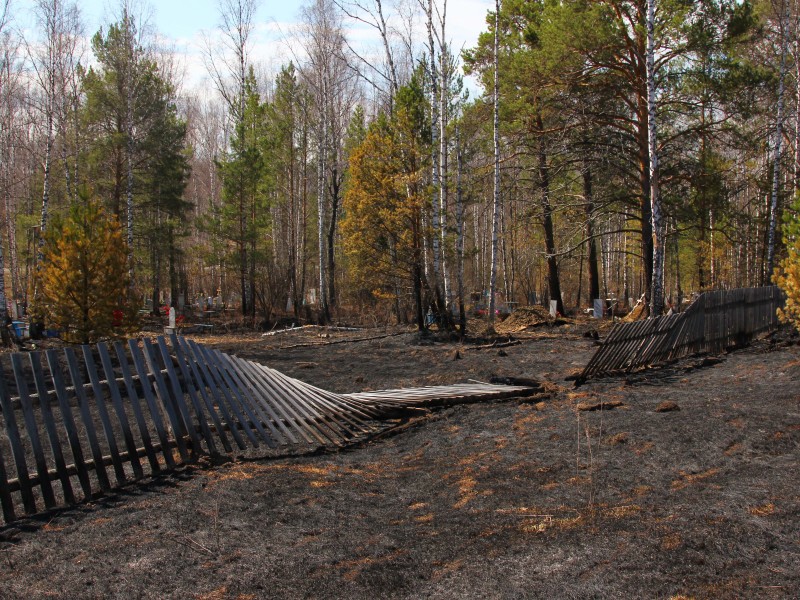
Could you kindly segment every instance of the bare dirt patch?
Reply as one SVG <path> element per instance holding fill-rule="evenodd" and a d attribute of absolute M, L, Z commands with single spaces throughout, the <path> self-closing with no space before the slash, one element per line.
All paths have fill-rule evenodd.
<path fill-rule="evenodd" d="M 350 343 L 330 344 L 355 332 L 303 332 L 267 337 L 256 334 L 197 338 L 226 352 L 253 359 L 320 387 L 341 392 L 519 377 L 547 382 L 555 392 L 546 401 L 508 401 L 447 407 L 410 422 L 398 433 L 343 452 L 271 459 L 245 459 L 222 465 L 197 465 L 95 502 L 0 529 L 0 598 L 445 598 L 590 597 L 795 598 L 800 592 L 800 347 L 761 342 L 701 368 L 670 367 L 629 377 L 598 380 L 575 390 L 565 377 L 584 366 L 596 347 L 577 324 L 542 327 L 500 352 L 482 341 L 463 345 L 410 333 Z M 667 400 L 681 406 L 679 411 L 655 412 Z M 580 402 L 600 403 L 598 410 L 577 411 Z"/>

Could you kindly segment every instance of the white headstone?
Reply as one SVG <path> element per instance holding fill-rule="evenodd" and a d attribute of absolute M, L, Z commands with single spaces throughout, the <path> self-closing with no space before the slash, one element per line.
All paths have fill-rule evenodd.
<path fill-rule="evenodd" d="M 558 304 L 557 300 L 551 300 L 550 303 L 550 314 L 554 319 L 557 315 L 557 308 Z"/>
<path fill-rule="evenodd" d="M 176 311 L 174 307 L 170 307 L 169 314 L 169 327 L 174 329 L 176 326 Z"/>
<path fill-rule="evenodd" d="M 593 303 L 594 305 L 594 312 L 593 316 L 598 319 L 602 319 L 604 315 L 604 301 L 601 299 L 594 299 Z"/>

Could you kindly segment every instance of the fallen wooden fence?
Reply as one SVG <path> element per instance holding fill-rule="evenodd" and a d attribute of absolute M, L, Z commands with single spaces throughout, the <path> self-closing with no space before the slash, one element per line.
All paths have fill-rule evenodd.
<path fill-rule="evenodd" d="M 683 313 L 662 316 L 631 323 L 616 324 L 576 381 L 579 385 L 589 378 L 620 371 L 629 372 L 635 369 L 702 352 L 719 353 L 729 347 L 744 344 L 760 333 L 776 328 L 778 324 L 776 311 L 782 304 L 781 291 L 775 286 L 714 291 L 701 294 Z"/>
<path fill-rule="evenodd" d="M 175 335 L 165 338 L 72 348 L 6 355 L 0 359 L 0 459 L 0 504 L 5 522 L 46 509 L 70 505 L 125 484 L 195 461 L 202 455 L 229 455 L 246 450 L 280 454 L 311 448 L 344 446 L 367 438 L 387 427 L 386 420 L 403 411 L 445 399 L 451 401 L 525 395 L 539 391 L 529 387 L 484 384 L 372 392 L 346 395 L 331 393 L 291 378 L 265 366 L 224 354 Z"/>

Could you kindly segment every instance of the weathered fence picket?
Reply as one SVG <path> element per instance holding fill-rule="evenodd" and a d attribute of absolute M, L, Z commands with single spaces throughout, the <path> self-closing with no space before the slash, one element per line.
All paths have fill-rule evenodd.
<path fill-rule="evenodd" d="M 526 386 L 498 386 L 474 385 L 347 395 L 331 393 L 293 379 L 267 367 L 221 353 L 174 335 L 167 339 L 115 342 L 112 353 L 107 343 L 80 347 L 80 355 L 72 348 L 11 355 L 9 372 L 6 358 L 0 355 L 0 506 L 6 524 L 23 515 L 72 504 L 126 484 L 196 460 L 200 455 L 225 453 L 267 446 L 272 453 L 310 448 L 342 446 L 381 430 L 387 417 L 396 414 L 397 408 L 424 404 L 439 398 L 494 398 L 538 392 Z M 109 479 L 108 466 L 114 469 L 114 483 Z"/>
<path fill-rule="evenodd" d="M 683 313 L 661 316 L 641 321 L 616 325 L 576 381 L 580 384 L 590 378 L 617 371 L 629 372 L 638 368 L 701 352 L 718 353 L 729 347 L 747 342 L 755 335 L 777 327 L 777 310 L 782 304 L 781 291 L 776 286 L 714 291 L 701 294 Z"/>

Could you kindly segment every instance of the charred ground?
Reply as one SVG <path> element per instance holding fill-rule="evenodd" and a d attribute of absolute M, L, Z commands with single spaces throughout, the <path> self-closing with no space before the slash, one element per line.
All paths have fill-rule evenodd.
<path fill-rule="evenodd" d="M 218 349 L 259 361 L 318 386 L 338 392 L 487 380 L 493 376 L 533 378 L 549 384 L 552 394 L 546 399 L 456 406 L 431 412 L 368 444 L 338 452 L 269 459 L 248 458 L 221 465 L 199 465 L 80 507 L 0 529 L 0 598 L 431 598 L 600 597 L 792 598 L 800 594 L 800 480 L 797 469 L 800 438 L 800 348 L 784 335 L 724 356 L 720 362 L 691 360 L 629 377 L 595 381 L 576 389 L 565 379 L 585 365 L 595 348 L 582 325 L 569 324 L 517 334 L 519 345 L 487 348 L 488 339 L 465 345 L 405 334 L 350 343 L 330 344 L 353 334 L 307 331 L 270 337 L 240 334 L 203 338 Z M 657 411 L 667 401 L 679 410 Z"/>

